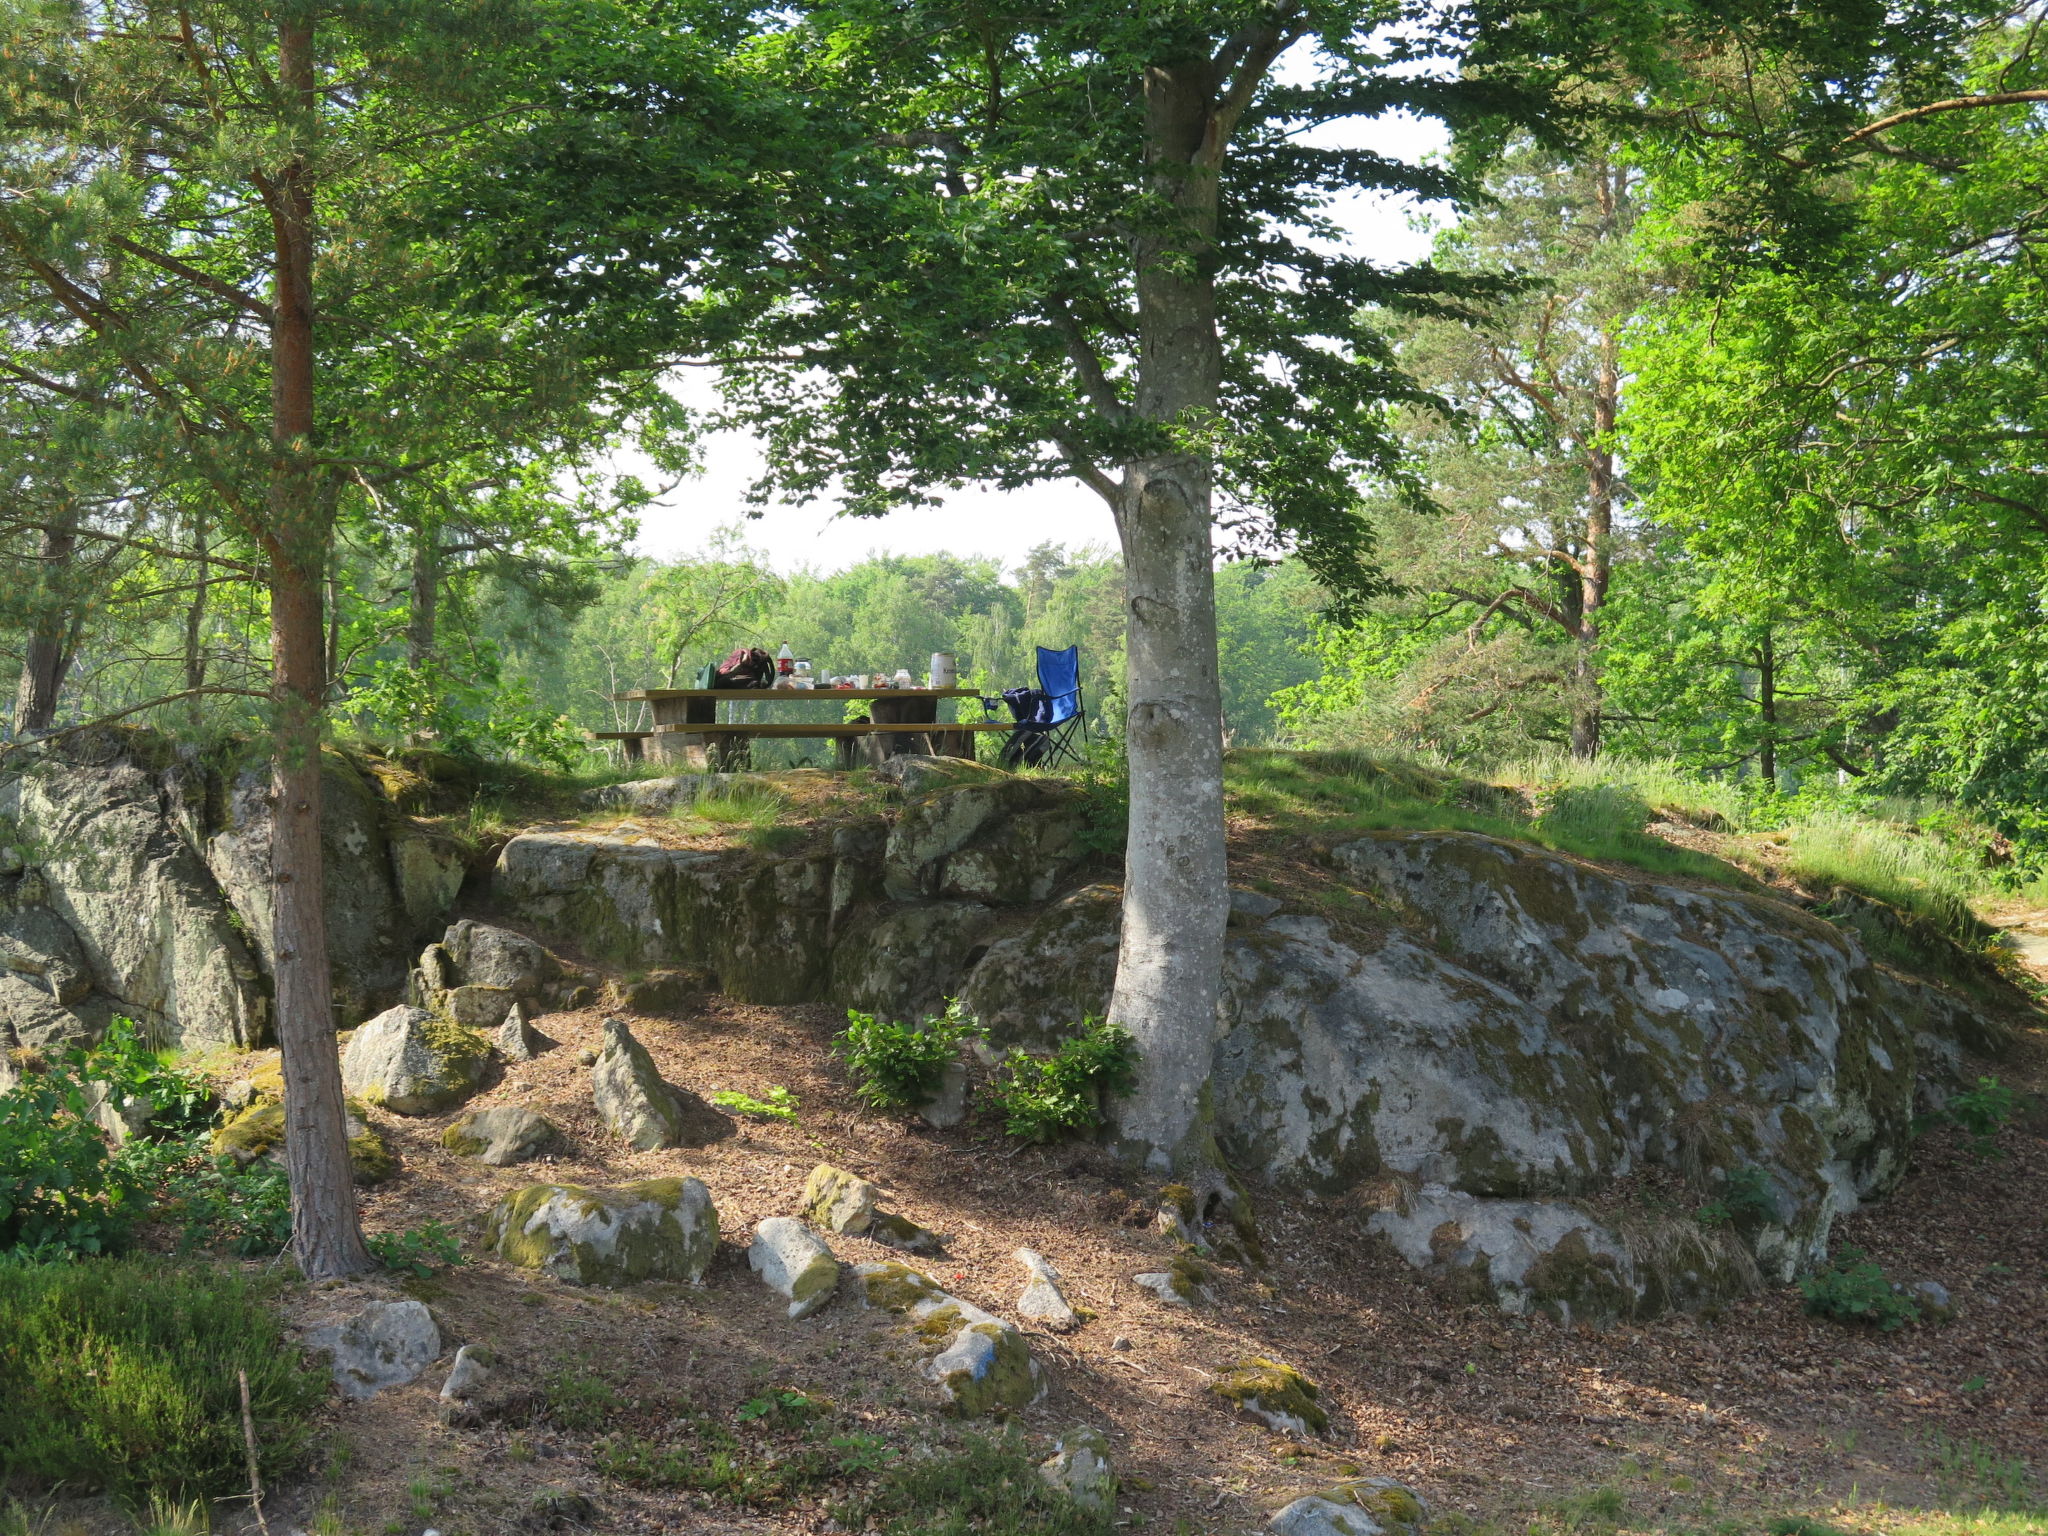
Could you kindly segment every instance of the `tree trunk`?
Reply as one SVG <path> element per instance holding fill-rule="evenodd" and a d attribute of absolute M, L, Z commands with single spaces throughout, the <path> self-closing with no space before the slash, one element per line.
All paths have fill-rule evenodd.
<path fill-rule="evenodd" d="M 1612 445 L 1618 413 L 1620 382 L 1617 342 L 1613 336 L 1603 334 L 1593 402 L 1593 437 L 1588 459 L 1588 491 L 1584 546 L 1581 561 L 1578 624 L 1573 672 L 1572 756 L 1586 761 L 1596 758 L 1601 746 L 1603 702 L 1597 655 L 1601 631 L 1601 612 L 1610 583 L 1615 489 L 1615 463 Z"/>
<path fill-rule="evenodd" d="M 1777 784 L 1776 732 L 1777 718 L 1776 666 L 1773 631 L 1766 626 L 1758 649 L 1759 705 L 1762 724 L 1759 758 L 1760 771 L 1768 788 L 1775 791 Z"/>
<path fill-rule="evenodd" d="M 1202 453 L 1175 452 L 1127 463 L 1117 511 L 1127 597 L 1127 739 L 1131 785 L 1122 932 L 1110 1018 L 1132 1031 L 1141 1054 L 1138 1089 L 1117 1116 L 1125 1154 L 1160 1170 L 1207 1156 L 1206 1087 L 1220 1001 L 1222 950 L 1228 907 L 1222 785 L 1221 701 L 1211 547 L 1212 464 Z M 1186 223 L 1135 238 L 1141 358 L 1136 410 L 1144 420 L 1205 429 L 1218 407 L 1222 365 L 1212 277 L 1217 181 L 1203 154 L 1211 127 L 1213 70 L 1205 60 L 1146 71 L 1147 143 L 1155 188 L 1179 210 Z"/>
<path fill-rule="evenodd" d="M 193 595 L 187 608 L 183 636 L 183 668 L 185 689 L 193 691 L 205 686 L 207 662 L 204 650 L 204 636 L 210 592 L 209 566 L 206 562 L 209 551 L 206 513 L 202 507 L 194 512 L 192 532 L 193 550 L 197 558 Z M 189 707 L 189 717 L 196 725 L 204 702 L 194 698 Z"/>
<path fill-rule="evenodd" d="M 72 512 L 67 508 L 53 523 L 43 529 L 39 542 L 34 615 L 25 644 L 13 726 L 18 737 L 47 733 L 54 724 L 63 682 L 72 659 L 74 631 L 70 593 L 77 539 Z"/>
<path fill-rule="evenodd" d="M 272 457 L 268 508 L 274 738 L 271 854 L 276 1025 L 284 1082 L 286 1163 L 294 1207 L 293 1253 L 307 1279 L 334 1279 L 373 1267 L 361 1235 L 347 1144 L 323 900 L 320 750 L 326 676 L 322 586 L 332 539 L 330 505 L 315 483 L 313 321 L 311 275 L 314 239 L 310 174 L 297 157 L 265 189 L 274 231 L 275 285 L 272 342 Z M 301 134 L 311 132 L 314 82 L 311 26 L 295 19 L 279 25 L 279 81 L 296 100 Z"/>
<path fill-rule="evenodd" d="M 410 564 L 410 586 L 407 631 L 407 664 L 416 670 L 426 666 L 435 654 L 439 576 L 439 530 L 429 521 L 425 521 L 413 533 Z"/>

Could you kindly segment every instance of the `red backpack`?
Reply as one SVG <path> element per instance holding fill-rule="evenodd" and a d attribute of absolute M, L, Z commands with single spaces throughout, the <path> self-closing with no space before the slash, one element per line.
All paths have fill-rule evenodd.
<path fill-rule="evenodd" d="M 758 647 L 740 647 L 735 649 L 714 669 L 712 687 L 719 689 L 754 689 L 771 687 L 776 675 L 776 663 L 769 653 Z"/>

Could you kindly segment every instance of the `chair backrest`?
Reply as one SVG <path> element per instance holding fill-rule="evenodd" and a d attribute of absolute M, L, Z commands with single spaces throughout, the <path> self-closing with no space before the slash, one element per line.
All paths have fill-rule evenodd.
<path fill-rule="evenodd" d="M 1081 710 L 1078 645 L 1055 651 L 1042 647 L 1037 647 L 1037 670 L 1040 687 L 1049 697 L 1051 706 L 1049 724 L 1058 724 L 1079 714 Z"/>

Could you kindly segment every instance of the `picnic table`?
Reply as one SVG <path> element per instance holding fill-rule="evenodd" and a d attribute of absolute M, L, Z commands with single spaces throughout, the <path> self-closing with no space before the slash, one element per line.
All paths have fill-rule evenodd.
<path fill-rule="evenodd" d="M 630 759 L 649 751 L 658 760 L 683 759 L 699 766 L 728 767 L 746 761 L 755 738 L 826 739 L 836 742 L 841 767 L 854 767 L 863 755 L 871 760 L 908 751 L 973 758 L 975 733 L 1012 730 L 1010 722 L 939 722 L 937 709 L 942 699 L 979 698 L 977 690 L 960 688 L 816 689 L 637 689 L 613 697 L 622 702 L 646 702 L 653 720 L 651 731 L 595 732 L 599 740 L 621 740 Z M 835 703 L 852 699 L 870 703 L 867 722 L 781 721 L 719 719 L 719 703 Z"/>

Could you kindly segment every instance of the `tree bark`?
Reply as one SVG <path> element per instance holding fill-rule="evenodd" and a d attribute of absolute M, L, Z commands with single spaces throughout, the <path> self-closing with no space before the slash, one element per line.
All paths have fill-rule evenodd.
<path fill-rule="evenodd" d="M 1125 1154 L 1160 1170 L 1206 1157 L 1206 1087 L 1220 1001 L 1222 950 L 1228 907 L 1222 774 L 1221 699 L 1212 561 L 1212 466 L 1207 453 L 1164 453 L 1126 464 L 1116 512 L 1125 565 L 1127 612 L 1127 739 L 1131 785 L 1121 943 L 1109 1018 L 1132 1031 L 1140 1053 L 1139 1086 L 1117 1115 Z M 1148 150 L 1153 185 L 1180 220 L 1134 239 L 1140 333 L 1137 415 L 1199 435 L 1214 423 L 1223 367 L 1212 274 L 1218 183 L 1210 153 L 1216 79 L 1207 60 L 1149 68 L 1145 80 Z"/>
<path fill-rule="evenodd" d="M 39 542 L 34 617 L 25 643 L 13 726 L 18 737 L 47 733 L 54 724 L 63 682 L 73 657 L 73 605 L 69 594 L 77 542 L 73 514 L 68 509 L 42 531 Z"/>
<path fill-rule="evenodd" d="M 210 592 L 209 566 L 206 562 L 209 551 L 206 513 L 203 507 L 194 512 L 192 533 L 194 554 L 198 557 L 193 594 L 186 612 L 183 637 L 183 668 L 185 689 L 193 691 L 204 687 L 207 669 L 204 647 L 204 635 Z M 191 718 L 197 723 L 202 701 L 194 699 Z"/>
<path fill-rule="evenodd" d="M 439 529 L 429 520 L 423 520 L 422 525 L 413 531 L 410 559 L 410 583 L 407 631 L 407 664 L 416 670 L 426 666 L 435 654 L 439 576 Z"/>
<path fill-rule="evenodd" d="M 293 1200 L 293 1252 L 307 1279 L 337 1278 L 373 1267 L 362 1238 L 348 1153 L 325 924 L 320 755 L 327 665 L 322 589 L 332 538 L 330 504 L 319 493 L 313 461 L 315 389 L 311 268 L 314 248 L 312 187 L 307 165 L 297 156 L 265 189 L 274 232 L 275 286 L 272 332 L 272 453 L 268 510 L 274 734 L 271 854 L 276 1025 L 284 1082 L 286 1163 Z M 301 134 L 311 131 L 314 99 L 313 37 L 310 23 L 288 18 L 279 27 L 279 81 L 292 98 Z"/>
<path fill-rule="evenodd" d="M 1572 756 L 1588 761 L 1598 756 L 1601 745 L 1603 702 L 1597 655 L 1601 632 L 1601 612 L 1610 585 L 1615 491 L 1615 462 L 1612 446 L 1618 413 L 1620 382 L 1617 341 L 1612 335 L 1602 334 L 1593 401 L 1593 435 L 1588 456 L 1588 493 L 1573 670 Z"/>
<path fill-rule="evenodd" d="M 1775 791 L 1777 784 L 1776 732 L 1777 717 L 1776 663 L 1773 632 L 1766 626 L 1758 650 L 1759 706 L 1762 724 L 1759 766 L 1767 787 Z"/>

